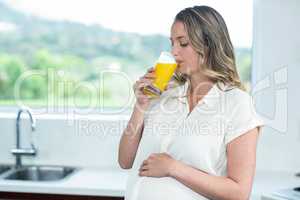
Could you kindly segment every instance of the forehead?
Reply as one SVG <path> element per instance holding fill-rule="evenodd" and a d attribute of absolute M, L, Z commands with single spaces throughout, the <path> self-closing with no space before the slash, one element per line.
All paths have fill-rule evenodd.
<path fill-rule="evenodd" d="M 174 22 L 171 28 L 171 39 L 177 39 L 179 37 L 187 37 L 187 34 L 183 23 L 179 21 L 175 21 L 177 22 Z"/>

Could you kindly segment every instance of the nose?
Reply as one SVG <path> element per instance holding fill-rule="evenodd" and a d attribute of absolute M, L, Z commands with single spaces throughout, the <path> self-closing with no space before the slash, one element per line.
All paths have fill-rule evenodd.
<path fill-rule="evenodd" d="M 174 45 L 173 44 L 171 51 L 171 53 L 175 58 L 178 57 L 179 53 L 178 48 Z"/>

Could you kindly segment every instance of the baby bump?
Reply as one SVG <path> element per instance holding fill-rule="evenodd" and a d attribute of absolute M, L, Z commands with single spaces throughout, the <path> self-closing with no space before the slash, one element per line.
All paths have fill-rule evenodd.
<path fill-rule="evenodd" d="M 137 195 L 135 199 L 129 199 L 132 200 L 167 200 L 165 199 L 180 200 L 184 199 L 191 200 L 203 200 L 207 199 L 192 190 L 175 179 L 170 177 L 163 177 L 159 178 L 153 177 L 143 177 L 137 189 L 138 190 Z"/>

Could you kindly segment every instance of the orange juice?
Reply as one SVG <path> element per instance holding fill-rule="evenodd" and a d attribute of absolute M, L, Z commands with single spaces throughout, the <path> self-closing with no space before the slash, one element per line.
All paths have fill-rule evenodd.
<path fill-rule="evenodd" d="M 155 78 L 151 85 L 144 87 L 143 92 L 150 97 L 158 97 L 165 90 L 168 83 L 171 79 L 177 67 L 177 64 L 174 58 L 171 53 L 167 52 L 161 52 L 160 56 L 154 68 Z"/>
<path fill-rule="evenodd" d="M 177 65 L 176 63 L 157 63 L 155 67 L 155 73 L 156 77 L 153 83 L 153 85 L 161 91 L 161 92 L 164 91 L 174 73 L 176 69 Z"/>
<path fill-rule="evenodd" d="M 154 86 L 146 86 L 143 90 L 144 94 L 149 95 L 147 96 L 152 97 L 154 98 L 159 96 L 165 90 L 177 67 L 177 64 L 175 63 L 158 63 L 155 65 L 154 72 L 156 77 L 152 84 Z"/>

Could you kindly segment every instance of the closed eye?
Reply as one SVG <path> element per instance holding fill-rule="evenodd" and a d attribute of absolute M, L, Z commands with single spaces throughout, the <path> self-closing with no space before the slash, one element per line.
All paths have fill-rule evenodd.
<path fill-rule="evenodd" d="M 184 47 L 188 46 L 188 43 L 180 43 L 181 48 L 182 47 Z"/>

